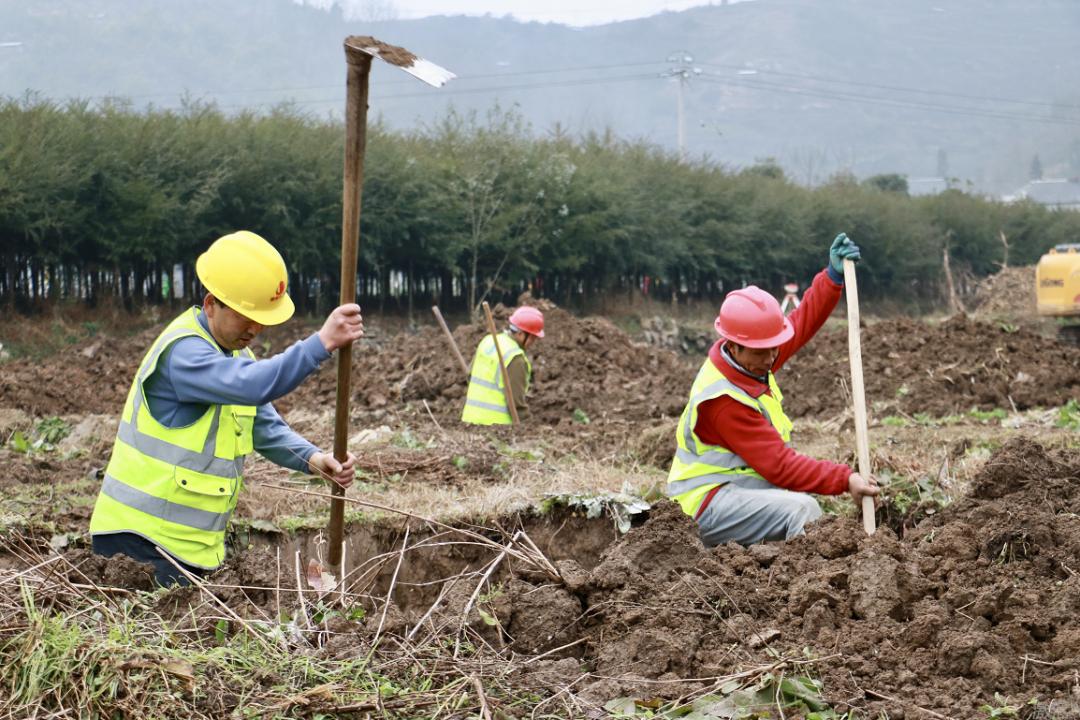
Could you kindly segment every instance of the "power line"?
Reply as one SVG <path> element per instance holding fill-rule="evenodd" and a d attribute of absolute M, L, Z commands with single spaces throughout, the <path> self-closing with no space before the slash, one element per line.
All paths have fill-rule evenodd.
<path fill-rule="evenodd" d="M 837 79 L 824 76 L 753 68 L 745 66 L 728 65 L 715 63 L 701 63 L 706 66 L 746 72 L 751 71 L 756 74 L 768 74 L 829 83 L 850 85 L 903 92 L 991 102 L 999 102 L 1057 109 L 1057 108 L 1080 109 L 1080 105 L 1061 103 L 1044 102 L 992 96 L 984 96 L 883 84 L 874 83 L 852 80 Z"/>
<path fill-rule="evenodd" d="M 566 87 L 597 84 L 603 84 L 609 82 L 620 82 L 632 80 L 656 80 L 656 75 L 639 73 L 633 75 L 611 76 L 596 78 L 585 78 L 573 80 L 564 80 L 515 85 L 492 86 L 481 88 L 455 88 L 444 94 L 468 94 L 508 90 L 529 89 L 551 87 Z M 413 92 L 378 96 L 382 99 L 389 99 L 419 97 L 431 97 L 429 92 Z"/>
<path fill-rule="evenodd" d="M 1080 119 L 1072 118 L 1058 118 L 985 110 L 967 107 L 943 105 L 913 101 L 883 98 L 839 91 L 830 91 L 809 89 L 751 80 L 727 78 L 712 74 L 708 74 L 701 79 L 711 83 L 774 92 L 808 96 L 865 104 L 928 110 L 938 112 L 974 117 L 1025 121 L 1074 126 L 1080 126 Z"/>
<path fill-rule="evenodd" d="M 472 80 L 577 72 L 661 65 L 665 63 L 654 61 L 584 66 L 466 75 L 461 75 L 455 80 L 455 84 Z M 344 77 L 341 83 L 330 85 L 318 85 L 214 91 L 184 92 L 194 97 L 249 94 L 272 92 L 293 92 L 344 88 Z M 115 93 L 105 95 L 87 96 L 85 100 L 132 99 L 169 96 L 177 96 L 176 92 L 158 92 L 133 95 L 126 95 Z M 376 87 L 390 85 L 413 84 L 415 80 L 404 78 L 399 80 L 389 80 L 372 85 Z M 440 94 L 446 94 L 446 90 L 440 90 Z"/>
<path fill-rule="evenodd" d="M 555 87 L 555 88 L 601 84 L 612 82 L 624 82 L 634 80 L 656 80 L 658 76 L 650 74 L 636 74 L 630 75 L 555 81 L 513 85 L 502 85 L 477 88 L 461 88 L 439 91 L 438 95 L 458 95 Z M 376 96 L 379 101 L 420 97 L 432 97 L 431 93 L 420 91 Z M 344 103 L 344 95 L 339 97 L 308 100 L 298 100 L 282 101 L 287 104 L 304 105 L 331 103 Z M 281 103 L 269 103 L 218 105 L 219 108 L 254 107 L 280 104 Z"/>

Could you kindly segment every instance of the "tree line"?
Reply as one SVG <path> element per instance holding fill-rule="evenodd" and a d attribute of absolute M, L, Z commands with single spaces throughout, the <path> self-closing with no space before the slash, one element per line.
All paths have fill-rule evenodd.
<path fill-rule="evenodd" d="M 365 307 L 403 308 L 430 302 L 471 309 L 486 298 L 511 301 L 523 288 L 565 304 L 580 305 L 618 294 L 644 294 L 674 301 L 717 297 L 750 282 L 777 292 L 786 281 L 805 283 L 824 265 L 829 239 L 844 230 L 866 249 L 859 289 L 869 297 L 928 304 L 942 301 L 945 254 L 953 271 L 981 277 L 1009 264 L 1032 264 L 1051 245 L 1080 238 L 1080 213 L 1049 211 L 1033 203 L 1007 204 L 954 190 L 927 197 L 908 197 L 905 179 L 887 174 L 860 182 L 843 174 L 814 189 L 795 185 L 771 160 L 737 170 L 712 161 L 685 161 L 644 141 L 630 141 L 602 133 L 573 137 L 559 129 L 537 134 L 517 113 L 496 107 L 484 116 L 450 113 L 415 131 L 391 131 L 376 122 L 368 129 L 357 290 Z M 281 251 L 290 270 L 290 292 L 302 312 L 322 312 L 337 302 L 340 267 L 343 124 L 283 105 L 269 112 L 226 113 L 212 105 L 190 103 L 180 110 L 135 111 L 126 102 L 56 102 L 29 96 L 0 100 L 0 304 L 27 313 L 59 302 L 144 304 L 194 301 L 199 293 L 194 260 L 217 236 L 242 228 L 261 233 Z"/>

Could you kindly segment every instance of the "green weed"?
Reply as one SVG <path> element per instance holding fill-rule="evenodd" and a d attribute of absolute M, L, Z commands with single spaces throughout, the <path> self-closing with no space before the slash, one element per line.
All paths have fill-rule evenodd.
<path fill-rule="evenodd" d="M 619 719 L 640 718 L 654 718 L 658 720 L 726 720 L 730 718 L 742 718 L 748 720 L 763 720 L 776 717 L 776 711 L 780 710 L 781 716 L 803 717 L 807 720 L 850 720 L 854 715 L 836 713 L 822 697 L 820 681 L 807 675 L 788 675 L 766 672 L 750 680 L 734 679 L 720 686 L 718 692 L 700 697 L 689 703 L 667 703 L 657 698 L 645 699 L 622 697 L 611 700 L 604 706 L 609 718 Z"/>
<path fill-rule="evenodd" d="M 55 450 L 58 443 L 70 434 L 71 428 L 60 418 L 55 416 L 41 420 L 28 437 L 21 431 L 15 431 L 8 441 L 8 447 L 16 452 L 27 454 L 38 452 L 51 452 Z"/>
<path fill-rule="evenodd" d="M 985 704 L 979 708 L 986 713 L 989 718 L 1014 717 L 1019 714 L 1019 707 L 1008 704 L 1007 698 L 1003 697 L 1000 693 L 995 692 L 994 697 L 995 705 Z"/>
<path fill-rule="evenodd" d="M 1074 398 L 1069 400 L 1066 404 L 1059 408 L 1057 417 L 1055 421 L 1055 426 L 1075 431 L 1080 430 L 1080 403 Z"/>
<path fill-rule="evenodd" d="M 535 462 L 539 462 L 543 460 L 545 455 L 542 449 L 538 448 L 532 448 L 516 447 L 502 442 L 497 448 L 497 452 L 504 457 Z"/>
<path fill-rule="evenodd" d="M 986 424 L 996 421 L 999 423 L 1007 417 L 1008 413 L 1002 408 L 997 408 L 987 411 L 983 411 L 973 407 L 967 414 L 972 418 Z"/>
<path fill-rule="evenodd" d="M 928 503 L 937 508 L 942 508 L 949 504 L 952 499 L 934 479 L 928 476 L 922 476 L 914 479 L 884 470 L 878 474 L 878 479 L 883 488 L 883 499 L 888 503 L 903 517 L 912 507 Z"/>
<path fill-rule="evenodd" d="M 425 441 L 420 439 L 414 435 L 410 428 L 407 427 L 399 432 L 394 434 L 391 439 L 391 444 L 401 447 L 414 450 L 420 450 L 431 449 L 437 447 L 437 443 L 432 439 Z"/>
<path fill-rule="evenodd" d="M 597 518 L 606 514 L 612 518 L 620 532 L 624 533 L 630 530 L 633 516 L 648 510 L 651 506 L 649 502 L 634 494 L 624 486 L 623 492 L 552 494 L 547 495 L 537 506 L 538 514 L 548 514 L 558 507 L 564 507 L 583 512 L 588 519 Z"/>

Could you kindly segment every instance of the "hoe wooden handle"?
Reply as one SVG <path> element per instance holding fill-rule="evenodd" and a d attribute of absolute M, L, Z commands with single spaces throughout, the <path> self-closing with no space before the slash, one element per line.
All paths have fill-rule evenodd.
<path fill-rule="evenodd" d="M 854 405 L 854 417 L 857 451 L 858 471 L 868 482 L 871 478 L 871 467 L 869 451 L 868 425 L 861 354 L 858 296 L 855 266 L 853 261 L 845 259 L 843 263 L 848 315 L 849 356 L 852 380 L 852 393 Z M 864 529 L 869 536 L 876 532 L 875 505 L 873 497 L 864 496 L 861 503 Z"/>
<path fill-rule="evenodd" d="M 343 214 L 340 295 L 341 304 L 355 302 L 359 231 L 366 142 L 366 123 L 371 55 L 350 51 L 346 45 L 347 66 L 346 130 L 343 193 Z M 334 457 L 340 462 L 345 462 L 348 454 L 347 448 L 351 375 L 351 343 L 339 348 L 337 358 L 337 388 L 334 433 Z M 331 482 L 333 495 L 328 530 L 329 540 L 328 563 L 336 577 L 340 577 L 344 517 L 344 488 Z"/>
<path fill-rule="evenodd" d="M 448 343 L 451 348 L 465 375 L 467 382 L 471 373 L 446 322 L 445 321 L 438 306 L 433 306 L 432 311 L 447 339 Z"/>

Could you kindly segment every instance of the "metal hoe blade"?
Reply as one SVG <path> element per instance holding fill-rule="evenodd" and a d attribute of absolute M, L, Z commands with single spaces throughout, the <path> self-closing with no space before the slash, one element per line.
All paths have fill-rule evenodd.
<path fill-rule="evenodd" d="M 344 43 L 349 50 L 360 52 L 372 56 L 399 68 L 430 85 L 436 87 L 440 87 L 450 80 L 456 77 L 455 73 L 424 59 L 401 47 L 390 45 L 369 36 L 349 36 Z"/>

